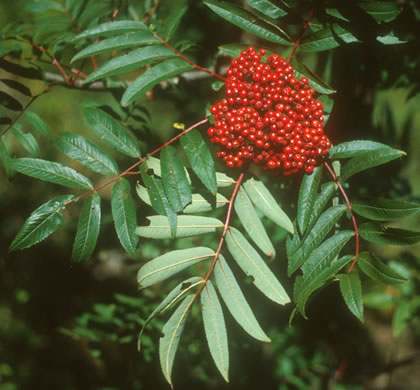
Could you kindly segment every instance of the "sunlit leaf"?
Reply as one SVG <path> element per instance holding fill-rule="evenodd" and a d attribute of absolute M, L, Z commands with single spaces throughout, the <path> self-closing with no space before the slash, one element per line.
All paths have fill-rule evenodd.
<path fill-rule="evenodd" d="M 200 194 L 192 194 L 192 201 L 182 212 L 186 214 L 191 214 L 203 212 L 207 212 L 213 210 L 214 208 L 218 208 L 226 206 L 230 202 L 222 195 L 217 192 L 216 198 L 214 203 L 207 200 Z"/>
<path fill-rule="evenodd" d="M 361 252 L 359 255 L 357 264 L 361 271 L 371 278 L 386 284 L 394 285 L 403 283 L 407 282 L 407 279 L 385 264 L 375 256 L 367 252 Z"/>
<path fill-rule="evenodd" d="M 95 172 L 107 175 L 114 175 L 118 173 L 118 166 L 114 160 L 93 143 L 78 135 L 71 133 L 62 133 L 55 139 L 55 144 L 64 154 Z"/>
<path fill-rule="evenodd" d="M 220 254 L 214 270 L 215 279 L 218 289 L 222 298 L 232 315 L 241 327 L 250 335 L 258 340 L 265 342 L 269 342 L 271 341 L 261 328 L 243 294 L 235 277 L 223 256 Z"/>
<path fill-rule="evenodd" d="M 10 167 L 19 172 L 20 173 L 45 181 L 77 189 L 92 189 L 93 187 L 92 183 L 85 177 L 71 168 L 63 166 L 61 164 L 40 159 L 28 158 L 18 158 L 10 161 Z"/>
<path fill-rule="evenodd" d="M 366 152 L 371 152 L 385 149 L 388 150 L 396 150 L 387 145 L 378 142 L 366 140 L 356 140 L 342 143 L 334 146 L 330 148 L 328 152 L 331 159 L 349 158 L 353 157 L 364 156 Z"/>
<path fill-rule="evenodd" d="M 211 232 L 215 232 L 216 228 L 221 228 L 225 225 L 221 221 L 215 218 L 201 216 L 177 215 L 176 234 L 176 238 L 187 237 L 191 237 Z M 168 238 L 172 237 L 168 220 L 168 218 L 164 216 L 151 216 L 146 218 L 150 221 L 150 225 L 146 226 L 138 226 L 136 230 L 136 234 L 143 237 L 158 239 Z"/>
<path fill-rule="evenodd" d="M 275 19 L 287 15 L 286 11 L 279 7 L 280 6 L 279 2 L 274 1 L 270 0 L 247 0 L 247 2 L 250 6 L 269 17 Z"/>
<path fill-rule="evenodd" d="M 244 183 L 244 187 L 247 193 L 254 204 L 265 216 L 274 222 L 281 227 L 293 234 L 294 233 L 293 224 L 289 218 L 281 208 L 273 196 L 262 182 L 251 178 Z"/>
<path fill-rule="evenodd" d="M 236 181 L 232 178 L 223 173 L 219 172 L 216 172 L 216 176 L 217 188 L 221 188 L 228 187 L 236 183 Z"/>
<path fill-rule="evenodd" d="M 226 235 L 226 242 L 230 252 L 239 266 L 248 276 L 252 276 L 254 285 L 269 298 L 275 302 L 282 305 L 290 302 L 290 299 L 282 286 L 278 280 L 258 253 L 245 238 L 239 230 L 230 227 Z"/>
<path fill-rule="evenodd" d="M 28 97 L 32 97 L 32 94 L 29 88 L 19 82 L 15 80 L 0 78 L 0 82 L 4 83 L 6 86 L 12 89 L 14 89 L 20 93 Z"/>
<path fill-rule="evenodd" d="M 359 227 L 359 231 L 361 238 L 373 243 L 377 244 L 386 245 L 409 245 L 414 244 L 420 241 L 420 232 L 413 231 L 404 229 L 394 228 L 387 227 L 380 223 L 376 222 L 368 222 L 363 224 Z"/>
<path fill-rule="evenodd" d="M 266 232 L 264 227 L 257 214 L 253 205 L 246 192 L 241 186 L 237 194 L 234 204 L 235 210 L 241 222 L 249 236 L 258 247 L 269 257 L 274 258 L 275 256 L 275 250 Z"/>
<path fill-rule="evenodd" d="M 100 206 L 100 197 L 98 193 L 95 193 L 90 196 L 84 201 L 79 218 L 75 240 L 73 245 L 72 256 L 72 262 L 83 262 L 89 258 L 95 248 L 100 228 L 101 211 Z"/>
<path fill-rule="evenodd" d="M 345 302 L 347 306 L 354 315 L 362 322 L 364 322 L 363 310 L 362 291 L 360 279 L 357 273 L 353 271 L 352 273 L 343 274 L 338 276 L 340 289 Z"/>
<path fill-rule="evenodd" d="M 86 30 L 81 33 L 74 38 L 74 40 L 79 40 L 83 38 L 94 38 L 100 36 L 114 35 L 120 33 L 140 31 L 148 31 L 148 27 L 144 24 L 140 22 L 127 20 L 125 21 L 118 21 L 106 22 Z"/>
<path fill-rule="evenodd" d="M 213 257 L 215 253 L 212 249 L 204 247 L 197 247 L 193 248 L 172 251 L 158 257 L 150 261 L 141 267 L 137 276 L 137 281 L 141 287 L 146 287 L 169 278 L 170 277 L 184 270 L 193 265 L 209 259 Z"/>
<path fill-rule="evenodd" d="M 137 257 L 137 250 L 138 238 L 135 233 L 136 225 L 136 213 L 134 201 L 131 195 L 130 188 L 130 184 L 128 180 L 122 178 L 114 184 L 111 201 L 111 207 L 116 233 L 122 245 L 129 255 L 135 258 Z"/>
<path fill-rule="evenodd" d="M 25 222 L 24 224 L 9 247 L 9 251 L 21 250 L 33 246 L 46 238 L 57 230 L 62 225 L 63 221 L 62 213 L 66 203 L 70 202 L 75 197 L 72 195 L 63 195 L 50 200 L 35 210 Z"/>
<path fill-rule="evenodd" d="M 404 41 L 395 36 L 393 32 L 383 36 L 379 36 L 375 39 L 381 43 L 385 45 L 393 45 L 407 43 L 407 41 Z"/>

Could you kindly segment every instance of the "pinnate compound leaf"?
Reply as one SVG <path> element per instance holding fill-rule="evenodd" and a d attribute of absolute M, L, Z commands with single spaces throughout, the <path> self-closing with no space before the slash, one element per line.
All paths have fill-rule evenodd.
<path fill-rule="evenodd" d="M 114 184 L 112 193 L 111 204 L 111 210 L 117 235 L 123 247 L 127 252 L 130 255 L 135 258 L 137 255 L 137 250 L 138 238 L 135 233 L 136 225 L 136 214 L 135 205 L 130 190 L 130 184 L 128 180 L 122 178 Z"/>
<path fill-rule="evenodd" d="M 321 187 L 321 192 L 317 195 L 313 204 L 312 211 L 309 219 L 308 226 L 308 230 L 311 229 L 314 224 L 324 209 L 327 203 L 331 198 L 337 187 L 337 185 L 333 182 L 326 182 Z"/>
<path fill-rule="evenodd" d="M 271 341 L 261 328 L 251 308 L 245 298 L 234 275 L 223 256 L 220 254 L 214 269 L 214 273 L 217 287 L 223 300 L 228 308 L 230 312 L 240 326 L 250 335 L 256 339 L 265 342 L 269 342 Z"/>
<path fill-rule="evenodd" d="M 208 0 L 203 2 L 218 15 L 231 23 L 242 29 L 268 41 L 276 43 L 290 45 L 291 39 L 285 32 L 280 29 L 276 28 L 271 24 L 259 18 L 252 13 L 234 4 L 224 1 Z"/>
<path fill-rule="evenodd" d="M 289 276 L 299 268 L 309 257 L 313 251 L 322 241 L 335 225 L 339 218 L 343 215 L 347 208 L 345 205 L 337 205 L 339 206 L 334 206 L 324 212 L 320 217 L 314 226 L 309 232 L 298 249 L 296 251 L 290 260 L 288 267 L 288 272 Z"/>
<path fill-rule="evenodd" d="M 177 302 L 187 294 L 194 288 L 202 284 L 205 281 L 200 277 L 192 277 L 185 280 L 176 286 L 165 298 L 153 311 L 147 318 L 144 323 L 139 334 L 138 339 L 138 349 L 140 352 L 141 346 L 141 337 L 147 324 L 154 318 L 161 313 L 165 311 L 170 307 Z"/>
<path fill-rule="evenodd" d="M 385 264 L 375 256 L 367 252 L 360 252 L 358 259 L 358 267 L 370 278 L 381 282 L 387 284 L 395 285 L 407 282 L 407 279 L 398 273 L 393 269 Z"/>
<path fill-rule="evenodd" d="M 182 136 L 180 140 L 183 147 L 194 172 L 203 184 L 211 193 L 215 195 L 217 191 L 218 182 L 216 180 L 216 175 L 213 158 L 199 131 L 193 130 Z"/>
<path fill-rule="evenodd" d="M 185 6 L 180 7 L 177 5 L 175 5 L 166 19 L 163 28 L 164 29 L 163 34 L 160 35 L 163 36 L 165 41 L 169 41 L 177 29 L 179 25 L 181 20 L 188 8 L 189 7 Z"/>
<path fill-rule="evenodd" d="M 359 227 L 359 231 L 361 238 L 373 243 L 383 245 L 409 245 L 414 244 L 420 242 L 420 232 L 413 231 L 404 229 L 394 228 L 387 227 L 380 223 L 376 222 L 368 222 L 363 224 Z"/>
<path fill-rule="evenodd" d="M 190 203 L 192 199 L 191 190 L 182 162 L 176 155 L 176 150 L 173 146 L 168 146 L 160 152 L 160 160 L 163 186 L 169 201 L 174 211 L 181 211 L 186 205 Z"/>
<path fill-rule="evenodd" d="M 24 114 L 26 118 L 38 132 L 49 140 L 51 141 L 52 139 L 51 131 L 46 123 L 35 113 L 31 111 L 26 110 Z"/>
<path fill-rule="evenodd" d="M 221 228 L 225 225 L 221 221 L 215 218 L 200 216 L 178 215 L 176 223 L 176 238 L 191 237 L 207 233 L 215 232 L 216 228 Z M 168 220 L 168 218 L 164 216 L 151 216 L 146 218 L 150 221 L 150 225 L 146 226 L 138 226 L 136 230 L 136 234 L 143 237 L 157 239 L 170 238 L 172 237 Z"/>
<path fill-rule="evenodd" d="M 307 66 L 296 59 L 292 59 L 291 64 L 293 67 L 294 72 L 294 76 L 299 79 L 305 76 L 308 80 L 308 85 L 316 91 L 322 94 L 326 94 L 326 95 L 338 92 L 331 87 L 318 76 L 311 71 Z"/>
<path fill-rule="evenodd" d="M 149 31 L 147 26 L 141 22 L 135 21 L 131 21 L 127 20 L 125 21 L 115 21 L 103 23 L 97 26 L 88 29 L 84 31 L 75 37 L 74 40 L 79 40 L 83 38 L 95 38 L 99 36 L 116 35 L 114 34 L 122 33 L 140 31 Z"/>
<path fill-rule="evenodd" d="M 255 244 L 269 257 L 274 258 L 275 256 L 275 250 L 267 234 L 265 229 L 256 212 L 253 205 L 246 192 L 241 186 L 237 194 L 234 204 L 235 210 L 244 228 Z"/>
<path fill-rule="evenodd" d="M 372 17 L 374 18 L 377 23 L 388 22 L 393 20 L 399 15 L 400 11 L 400 7 L 397 3 L 385 1 L 359 1 L 357 5 Z"/>
<path fill-rule="evenodd" d="M 186 207 L 182 212 L 186 214 L 191 214 L 203 212 L 207 212 L 213 210 L 214 208 L 218 208 L 226 206 L 230 202 L 222 195 L 217 192 L 215 203 L 211 203 L 205 199 L 202 195 L 198 194 L 192 194 L 192 200 L 191 204 Z"/>
<path fill-rule="evenodd" d="M 11 129 L 11 130 L 13 134 L 19 142 L 29 154 L 33 157 L 39 157 L 40 153 L 40 151 L 38 143 L 34 137 L 31 133 L 24 133 L 21 128 L 20 124 L 15 124 Z"/>
<path fill-rule="evenodd" d="M 296 234 L 290 235 L 290 233 L 287 237 L 286 242 L 286 248 L 287 258 L 290 260 L 296 251 L 300 246 L 302 242 L 302 239 L 297 228 L 297 224 L 296 219 L 293 224 L 294 229 Z"/>
<path fill-rule="evenodd" d="M 420 212 L 420 204 L 396 199 L 379 198 L 363 199 L 357 199 L 352 201 L 352 210 L 356 213 L 366 218 L 376 221 L 393 221 L 402 219 L 416 214 Z"/>
<path fill-rule="evenodd" d="M 28 158 L 19 158 L 10 161 L 11 168 L 25 175 L 56 184 L 62 185 L 68 187 L 78 189 L 92 189 L 93 186 L 89 179 L 72 169 L 55 162 L 52 162 L 40 159 Z"/>
<path fill-rule="evenodd" d="M 100 54 L 133 47 L 140 46 L 156 44 L 160 44 L 160 41 L 156 38 L 149 32 L 144 32 L 140 32 L 128 33 L 101 40 L 90 45 L 85 48 L 79 52 L 72 58 L 71 63 L 81 59 L 91 56 L 99 55 Z"/>
<path fill-rule="evenodd" d="M 229 356 L 227 335 L 223 312 L 218 296 L 210 280 L 208 280 L 200 295 L 201 301 L 204 327 L 207 341 L 211 355 L 219 371 L 222 375 L 224 379 L 228 382 Z"/>
<path fill-rule="evenodd" d="M 355 271 L 346 274 L 338 275 L 340 290 L 347 306 L 352 313 L 362 322 L 364 322 L 363 309 L 362 291 L 360 278 L 357 273 Z"/>
<path fill-rule="evenodd" d="M 168 383 L 172 386 L 172 382 L 171 377 L 173 364 L 175 356 L 188 314 L 192 305 L 194 298 L 193 294 L 184 298 L 184 299 L 163 327 L 162 331 L 163 335 L 160 339 L 159 348 L 159 354 L 162 371 Z"/>
<path fill-rule="evenodd" d="M 172 251 L 158 257 L 148 262 L 140 268 L 137 277 L 137 281 L 141 287 L 147 287 L 161 281 L 165 280 L 174 275 L 184 270 L 193 265 L 214 257 L 215 253 L 212 249 L 204 247 L 197 247 L 193 248 Z"/>
<path fill-rule="evenodd" d="M 253 277 L 253 282 L 256 287 L 269 298 L 275 302 L 282 305 L 283 305 L 291 301 L 282 286 L 276 277 L 258 253 L 245 238 L 239 230 L 230 227 L 226 235 L 226 241 L 228 249 L 239 266 L 243 270 L 246 275 Z"/>
<path fill-rule="evenodd" d="M 58 136 L 55 141 L 55 146 L 67 156 L 95 172 L 107 175 L 114 175 L 118 174 L 118 167 L 115 161 L 94 144 L 83 137 L 72 133 L 63 133 Z"/>
<path fill-rule="evenodd" d="M 367 169 L 377 166 L 382 165 L 386 163 L 399 158 L 406 154 L 405 152 L 398 150 L 390 148 L 386 148 L 370 152 L 367 152 L 359 156 L 352 159 L 345 164 L 342 169 L 341 180 L 346 181 L 355 174 Z"/>
<path fill-rule="evenodd" d="M 247 193 L 254 204 L 264 215 L 275 223 L 289 232 L 293 234 L 294 232 L 293 224 L 290 219 L 281 208 L 273 196 L 262 182 L 251 178 L 244 183 L 244 187 Z"/>
<path fill-rule="evenodd" d="M 270 0 L 247 0 L 247 3 L 252 7 L 258 11 L 271 18 L 276 19 L 283 16 L 287 15 L 287 12 L 283 10 L 283 9 L 279 7 L 279 2 L 274 2 Z"/>
<path fill-rule="evenodd" d="M 11 179 L 15 176 L 16 173 L 15 170 L 10 167 L 10 163 L 12 160 L 4 143 L 2 137 L 0 137 L 0 158 L 3 163 L 4 168 L 8 178 Z"/>
<path fill-rule="evenodd" d="M 140 76 L 127 88 L 122 97 L 121 103 L 124 107 L 143 97 L 149 90 L 162 81 L 169 79 L 192 69 L 192 65 L 181 59 L 176 58 L 166 60 L 154 66 L 145 72 Z"/>
<path fill-rule="evenodd" d="M 72 252 L 72 262 L 83 262 L 89 258 L 95 248 L 100 228 L 101 211 L 100 206 L 100 197 L 97 192 L 85 199 L 82 207 L 78 223 L 77 230 Z"/>
<path fill-rule="evenodd" d="M 298 198 L 297 219 L 299 229 L 302 234 L 304 234 L 308 225 L 309 220 L 311 215 L 314 203 L 317 193 L 322 174 L 322 166 L 318 166 L 312 173 L 303 177 L 300 189 Z"/>
<path fill-rule="evenodd" d="M 155 61 L 175 56 L 174 52 L 163 46 L 151 46 L 134 50 L 124 55 L 112 58 L 112 59 L 101 66 L 89 75 L 89 76 L 84 82 L 87 83 L 100 79 L 127 72 L 145 66 L 154 62 Z"/>
<path fill-rule="evenodd" d="M 323 29 L 310 34 L 303 38 L 299 46 L 300 50 L 313 52 L 318 51 L 323 51 L 332 49 L 338 47 L 342 43 L 346 44 L 356 42 L 360 42 L 353 34 L 339 25 L 334 23 L 328 26 Z"/>
<path fill-rule="evenodd" d="M 112 146 L 120 152 L 131 157 L 135 158 L 140 156 L 140 150 L 136 139 L 128 133 L 126 129 L 114 118 L 100 109 L 89 107 L 84 110 L 83 112 L 85 119 L 88 124 L 95 132 L 102 139 L 107 143 Z"/>
<path fill-rule="evenodd" d="M 353 259 L 353 255 L 347 255 L 333 261 L 325 266 L 315 270 L 310 276 L 303 276 L 305 277 L 298 276 L 295 281 L 294 290 L 294 300 L 300 313 L 306 318 L 305 309 L 306 302 L 315 291 L 323 286 L 326 282 L 332 278 L 347 264 Z"/>
<path fill-rule="evenodd" d="M 365 140 L 356 140 L 339 144 L 332 147 L 328 150 L 329 156 L 332 159 L 336 159 L 356 157 L 365 155 L 365 152 L 371 152 L 380 150 L 384 149 L 391 150 L 396 150 L 391 147 L 387 145 L 375 141 Z"/>
<path fill-rule="evenodd" d="M 148 198 L 152 207 L 162 216 L 166 216 L 168 221 L 170 230 L 171 238 L 175 238 L 176 234 L 176 229 L 177 217 L 176 213 L 172 208 L 164 190 L 163 184 L 161 179 L 152 175 L 142 172 L 142 178 L 148 190 Z"/>
<path fill-rule="evenodd" d="M 57 230 L 62 225 L 63 221 L 62 211 L 65 207 L 66 203 L 70 202 L 75 197 L 72 195 L 63 195 L 50 200 L 35 210 L 26 221 L 9 247 L 9 251 L 21 250 L 33 246 L 46 238 Z"/>

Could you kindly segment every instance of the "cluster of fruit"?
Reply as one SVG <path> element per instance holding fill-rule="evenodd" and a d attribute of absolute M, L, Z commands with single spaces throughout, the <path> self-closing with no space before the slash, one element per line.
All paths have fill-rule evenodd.
<path fill-rule="evenodd" d="M 307 173 L 311 173 L 322 155 L 326 155 L 331 143 L 323 133 L 323 104 L 313 98 L 314 90 L 308 86 L 308 79 L 303 78 L 299 80 L 294 77 L 292 65 L 276 54 L 269 55 L 266 63 L 261 62 L 266 53 L 262 48 L 258 54 L 253 46 L 242 52 L 240 56 L 232 61 L 228 70 L 225 86 L 226 90 L 226 98 L 212 106 L 210 110 L 214 117 L 214 124 L 207 130 L 211 142 L 221 146 L 217 154 L 229 167 L 240 167 L 251 162 L 262 166 L 266 169 L 279 170 L 287 175 L 303 170 Z"/>

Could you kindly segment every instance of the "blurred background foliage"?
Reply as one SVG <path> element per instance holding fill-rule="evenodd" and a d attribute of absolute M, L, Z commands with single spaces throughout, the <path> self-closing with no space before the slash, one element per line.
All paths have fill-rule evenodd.
<path fill-rule="evenodd" d="M 138 292 L 135 276 L 140 265 L 173 246 L 169 240 L 162 245 L 148 241 L 141 245 L 142 258 L 138 263 L 126 257 L 113 230 L 108 205 L 104 202 L 104 219 L 97 249 L 90 261 L 83 265 L 70 264 L 71 249 L 76 223 L 71 214 L 79 214 L 75 205 L 66 210 L 64 228 L 36 247 L 21 252 L 7 253 L 7 248 L 19 228 L 35 206 L 58 194 L 55 186 L 20 176 L 10 182 L 0 169 L 0 390 L 73 389 L 127 390 L 168 388 L 160 372 L 156 345 L 163 323 L 158 319 L 149 324 L 144 335 L 141 353 L 136 352 L 137 335 L 144 321 L 165 293 L 158 286 Z M 229 322 L 232 363 L 231 384 L 224 384 L 211 363 L 197 315 L 187 324 L 175 366 L 174 381 L 178 388 L 224 389 L 233 388 L 362 390 L 367 389 L 417 389 L 420 378 L 418 367 L 420 359 L 420 245 L 400 248 L 386 246 L 371 248 L 410 281 L 396 288 L 374 283 L 364 284 L 366 326 L 361 326 L 345 307 L 336 285 L 327 286 L 313 301 L 308 310 L 309 320 L 297 319 L 288 327 L 289 307 L 278 308 L 249 293 L 272 343 L 264 346 L 246 337 L 233 321 Z M 393 32 L 407 44 L 387 46 L 371 38 L 371 29 L 381 27 L 349 13 L 351 28 L 364 43 L 346 45 L 327 52 L 296 54 L 305 64 L 337 90 L 334 107 L 326 131 L 333 143 L 357 139 L 371 139 L 405 150 L 409 155 L 402 160 L 359 175 L 348 191 L 354 197 L 367 194 L 420 201 L 420 93 L 420 57 L 418 33 L 420 29 L 420 6 L 416 0 L 397 1 L 402 11 L 393 23 Z M 203 77 L 190 80 L 181 78 L 176 88 L 155 89 L 153 97 L 143 104 L 151 115 L 138 134 L 144 150 L 151 150 L 175 134 L 174 121 L 189 124 L 203 118 L 207 103 L 217 101 L 219 95 L 210 88 L 211 78 Z M 153 17 L 156 24 L 174 6 L 189 5 L 175 39 L 193 43 L 190 50 L 197 63 L 221 70 L 229 60 L 219 53 L 217 47 L 229 43 L 265 44 L 211 13 L 199 0 L 162 2 Z M 82 119 L 80 102 L 92 100 L 109 105 L 121 113 L 118 103 L 110 93 L 72 89 L 61 87 L 39 99 L 30 107 L 45 120 L 55 135 L 65 131 L 75 131 L 89 138 L 91 134 Z M 47 2 L 32 0 L 16 0 L 12 2 L 0 1 L 0 28 L 10 22 L 33 23 L 35 14 L 29 10 Z M 292 182 L 286 195 L 278 181 L 278 191 L 283 203 L 293 209 L 299 182 Z M 38 138 L 43 158 L 58 161 L 62 158 L 46 139 Z M 296 15 L 286 20 L 283 27 L 294 37 L 305 22 Z M 283 233 L 268 225 L 271 236 L 279 248 L 276 261 L 281 262 L 286 257 L 282 248 Z M 420 216 L 413 216 L 398 226 L 418 230 Z M 285 1 L 296 9 L 308 9 L 310 1 Z M 153 6 L 152 1 L 145 0 L 134 6 L 141 12 Z M 17 142 L 9 146 L 15 155 L 23 154 Z M 29 87 L 35 92 L 41 90 L 43 83 L 34 81 Z M 139 201 L 137 214 L 142 221 L 146 212 Z M 101 2 L 115 10 L 120 1 Z M 0 52 L 13 42 L 0 42 Z M 285 57 L 290 49 L 276 48 Z M 72 57 L 62 49 L 58 57 Z M 278 180 L 272 176 L 267 178 L 272 184 Z M 338 6 L 338 1 L 329 1 L 330 6 Z M 23 129 L 29 123 L 22 121 Z"/>

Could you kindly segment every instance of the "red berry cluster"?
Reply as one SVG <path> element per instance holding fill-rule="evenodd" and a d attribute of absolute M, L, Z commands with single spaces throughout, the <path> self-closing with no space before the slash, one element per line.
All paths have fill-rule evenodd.
<path fill-rule="evenodd" d="M 261 61 L 266 52 L 262 48 L 258 54 L 252 46 L 241 52 L 241 56 L 233 60 L 227 72 L 226 86 L 226 97 L 210 108 L 216 122 L 207 130 L 211 142 L 220 145 L 220 151 L 216 154 L 230 167 L 240 167 L 244 164 L 252 162 L 271 170 L 280 169 L 286 176 L 301 170 L 311 173 L 320 157 L 326 154 L 332 144 L 323 133 L 323 104 L 312 97 L 314 90 L 308 86 L 308 79 L 304 78 L 298 80 L 294 78 L 292 65 L 276 54 L 269 55 L 265 64 Z"/>

